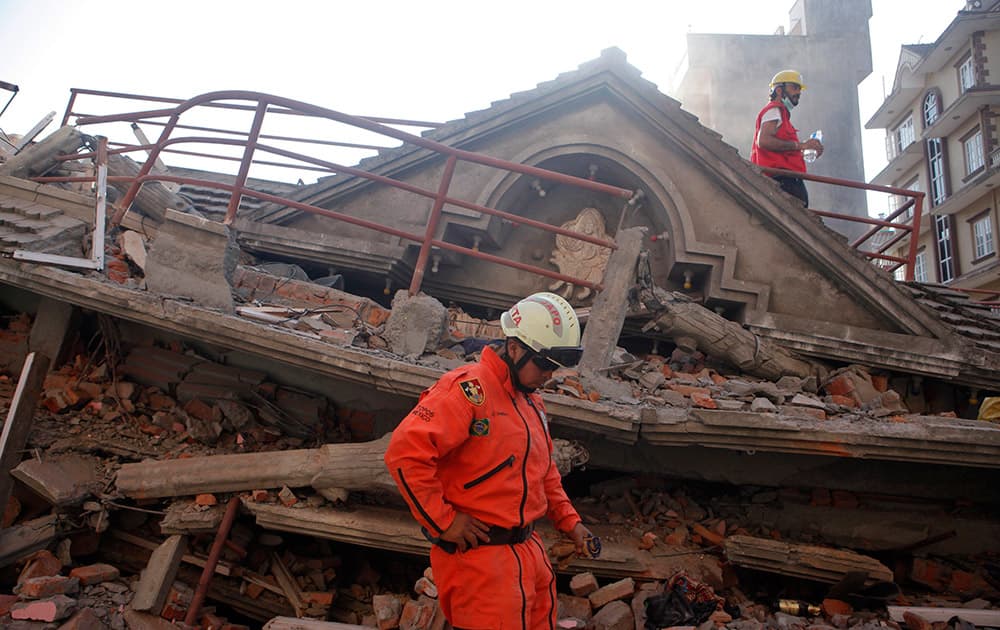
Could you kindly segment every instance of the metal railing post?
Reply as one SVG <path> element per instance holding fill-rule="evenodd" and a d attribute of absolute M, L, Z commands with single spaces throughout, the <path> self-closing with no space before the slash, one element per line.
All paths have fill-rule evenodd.
<path fill-rule="evenodd" d="M 905 274 L 905 281 L 910 282 L 914 281 L 915 268 L 915 260 L 917 255 L 919 243 L 924 193 L 917 193 L 914 198 L 914 205 L 913 218 L 911 223 L 910 244 L 908 255 L 907 270 Z"/>
<path fill-rule="evenodd" d="M 261 99 L 258 104 L 249 134 L 245 145 L 243 158 L 235 182 L 235 189 L 231 195 L 224 221 L 224 225 L 232 225 L 242 198 L 242 192 L 245 187 L 246 181 L 260 134 L 264 116 L 267 112 L 268 104 L 267 99 Z"/>
<path fill-rule="evenodd" d="M 144 177 L 149 174 L 160 153 L 164 142 L 168 139 L 179 119 L 181 112 L 175 112 L 164 127 L 156 144 L 149 153 L 147 158 L 136 175 L 134 181 L 118 205 L 111 221 L 111 227 L 119 225 L 141 188 Z"/>
<path fill-rule="evenodd" d="M 457 162 L 456 156 L 452 155 L 447 159 L 437 193 L 428 221 L 425 234 L 415 266 L 414 272 L 409 289 L 409 295 L 414 296 L 419 292 L 421 286 L 435 233 L 439 222 L 442 210 Z"/>

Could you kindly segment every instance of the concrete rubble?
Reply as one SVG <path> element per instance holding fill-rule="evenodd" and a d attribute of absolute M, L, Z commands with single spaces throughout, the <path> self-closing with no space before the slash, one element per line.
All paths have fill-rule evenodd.
<path fill-rule="evenodd" d="M 425 558 L 429 547 L 388 485 L 303 477 L 282 477 L 275 467 L 282 456 L 369 445 L 380 434 L 374 412 L 340 406 L 322 396 L 276 383 L 264 371 L 224 365 L 177 342 L 133 347 L 113 366 L 105 354 L 78 355 L 46 377 L 27 457 L 14 473 L 20 483 L 7 509 L 0 547 L 28 520 L 49 512 L 56 520 L 40 552 L 36 545 L 4 556 L 21 571 L 5 598 L 9 624 L 50 623 L 55 627 L 144 628 L 185 619 L 228 497 L 237 492 L 243 507 L 213 573 L 199 621 L 202 627 L 446 628 Z M 987 506 L 940 499 L 907 504 L 913 499 L 822 488 L 722 486 L 637 474 L 580 475 L 589 457 L 585 448 L 562 440 L 567 481 L 585 521 L 606 541 L 602 559 L 577 558 L 554 530 L 539 529 L 560 577 L 560 627 L 643 629 L 650 610 L 670 618 L 669 591 L 680 577 L 712 595 L 713 609 L 677 625 L 713 628 L 814 627 L 862 628 L 889 623 L 885 603 L 906 604 L 911 621 L 927 606 L 996 605 L 1000 527 Z M 701 410 L 793 418 L 796 422 L 823 423 L 840 420 L 898 424 L 919 421 L 884 376 L 855 365 L 829 371 L 823 378 L 785 376 L 773 381 L 730 372 L 698 350 L 636 356 L 618 348 L 604 378 L 628 392 L 626 404 L 687 412 Z M 428 353 L 415 348 L 409 360 L 443 369 L 477 357 L 482 344 L 461 330 L 496 332 L 495 325 L 443 307 L 433 317 L 443 323 L 442 341 Z M 356 299 L 348 310 L 330 309 L 333 320 L 364 334 L 329 342 L 392 348 L 382 331 L 393 312 Z M 574 370 L 560 370 L 544 389 L 550 394 L 594 404 L 611 394 Z M 271 453 L 272 465 L 241 489 L 232 485 L 241 459 Z M 790 614 L 770 605 L 778 592 L 817 604 L 815 613 Z M 13 379 L 1 377 L 0 395 L 13 396 Z M 289 309 L 284 320 L 266 325 L 287 326 L 299 316 Z M 336 306 L 351 298 L 319 291 Z M 148 483 L 170 479 L 164 491 L 153 491 Z M 184 485 L 185 470 L 202 485 Z M 883 522 L 887 508 L 901 524 Z M 11 323 L 23 330 L 31 324 L 17 318 Z M 942 516 L 962 508 L 962 517 Z"/>

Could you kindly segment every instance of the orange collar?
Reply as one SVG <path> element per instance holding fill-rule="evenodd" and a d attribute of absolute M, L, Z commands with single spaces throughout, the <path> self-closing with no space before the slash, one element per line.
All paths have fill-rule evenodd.
<path fill-rule="evenodd" d="M 483 348 L 481 355 L 480 363 L 490 371 L 497 379 L 501 385 L 510 395 L 514 395 L 515 391 L 510 372 L 510 368 L 507 364 L 492 347 L 487 346 Z"/>

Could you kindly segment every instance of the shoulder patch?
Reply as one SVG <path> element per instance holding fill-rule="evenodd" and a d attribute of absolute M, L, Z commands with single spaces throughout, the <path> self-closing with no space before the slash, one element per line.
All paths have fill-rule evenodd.
<path fill-rule="evenodd" d="M 469 402 L 477 406 L 481 405 L 485 402 L 486 394 L 484 389 L 478 378 L 470 379 L 459 382 L 459 386 Z"/>
<path fill-rule="evenodd" d="M 470 425 L 470 436 L 483 437 L 489 435 L 490 425 L 490 420 L 487 418 L 482 418 L 478 419 L 474 419 Z"/>

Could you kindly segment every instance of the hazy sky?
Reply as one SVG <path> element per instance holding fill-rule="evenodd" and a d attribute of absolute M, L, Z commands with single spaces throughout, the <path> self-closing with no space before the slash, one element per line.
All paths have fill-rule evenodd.
<path fill-rule="evenodd" d="M 667 93 L 684 50 L 686 32 L 770 34 L 787 23 L 793 0 L 602 0 L 547 0 L 491 2 L 430 0 L 426 2 L 384 0 L 380 2 L 177 0 L 159 3 L 140 0 L 0 0 L 0 81 L 17 84 L 21 89 L 0 121 L 0 128 L 9 133 L 24 133 L 51 109 L 61 117 L 72 87 L 184 98 L 221 89 L 240 89 L 277 94 L 353 114 L 436 121 L 451 120 L 578 67 L 612 45 L 624 49 L 630 63 Z M 901 43 L 933 42 L 965 3 L 961 0 L 872 0 L 874 14 L 870 22 L 875 70 L 860 87 L 862 124 L 872 115 L 891 86 Z M 865 166 L 869 179 L 885 166 L 883 131 L 865 132 Z M 0 109 L 11 94 L 0 89 Z"/>

